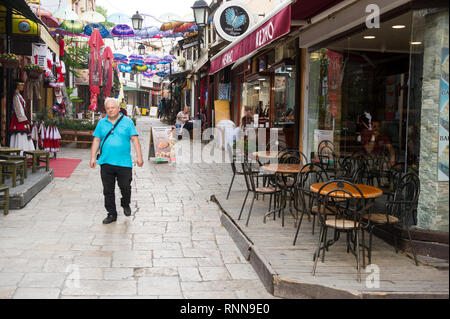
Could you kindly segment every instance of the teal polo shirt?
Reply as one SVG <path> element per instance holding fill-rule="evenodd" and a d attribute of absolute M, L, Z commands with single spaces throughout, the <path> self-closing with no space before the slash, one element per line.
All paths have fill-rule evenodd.
<path fill-rule="evenodd" d="M 102 148 L 102 152 L 98 162 L 99 165 L 107 164 L 122 167 L 132 168 L 131 147 L 131 137 L 139 135 L 133 122 L 130 118 L 124 116 L 124 117 L 105 142 Z M 95 130 L 93 136 L 101 140 L 100 146 L 102 145 L 103 141 L 114 125 L 106 117 L 99 121 Z"/>

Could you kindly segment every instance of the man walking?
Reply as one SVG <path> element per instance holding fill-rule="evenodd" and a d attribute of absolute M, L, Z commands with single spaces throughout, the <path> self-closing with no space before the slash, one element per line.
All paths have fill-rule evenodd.
<path fill-rule="evenodd" d="M 108 215 L 102 224 L 109 224 L 117 220 L 117 213 L 115 201 L 115 184 L 117 180 L 122 195 L 121 206 L 123 207 L 125 216 L 131 216 L 131 210 L 130 206 L 131 198 L 132 165 L 131 150 L 131 143 L 132 141 L 138 158 L 137 163 L 138 167 L 143 167 L 143 157 L 137 131 L 132 120 L 129 118 L 120 114 L 120 107 L 117 100 L 110 98 L 105 101 L 105 108 L 107 116 L 99 122 L 93 135 L 94 139 L 91 150 L 91 157 L 90 164 L 91 168 L 96 168 L 97 160 L 96 155 L 99 149 L 101 154 L 97 162 L 101 167 L 101 175 L 104 191 L 105 205 Z"/>

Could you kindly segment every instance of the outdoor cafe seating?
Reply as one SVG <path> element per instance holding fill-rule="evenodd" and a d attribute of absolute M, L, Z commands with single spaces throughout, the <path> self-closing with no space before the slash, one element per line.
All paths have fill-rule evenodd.
<path fill-rule="evenodd" d="M 314 264 L 312 273 L 316 274 L 319 258 L 325 263 L 325 255 L 334 243 L 340 239 L 341 235 L 345 235 L 347 253 L 353 253 L 356 259 L 358 282 L 361 278 L 361 267 L 372 263 L 373 235 L 378 228 L 389 231 L 393 236 L 395 251 L 398 252 L 395 226 L 403 228 L 408 234 L 416 266 L 418 264 L 409 228 L 416 223 L 415 216 L 420 188 L 420 181 L 415 171 L 406 172 L 403 162 L 391 167 L 387 160 L 356 152 L 350 155 L 337 156 L 332 149 L 332 145 L 328 143 L 317 152 L 320 156 L 309 161 L 305 155 L 297 150 L 284 149 L 276 153 L 271 150 L 256 152 L 252 154 L 257 160 L 257 164 L 249 163 L 248 156 L 242 165 L 242 173 L 245 179 L 247 190 L 238 220 L 241 219 L 249 194 L 254 193 L 245 224 L 248 228 L 255 201 L 259 199 L 259 195 L 270 195 L 268 212 L 264 214 L 263 223 L 270 216 L 281 216 L 281 226 L 285 227 L 285 211 L 289 210 L 293 218 L 296 229 L 293 245 L 301 245 L 300 229 L 305 218 L 312 222 L 312 235 L 315 236 L 315 226 L 320 230 L 317 239 L 319 243 L 313 255 Z M 262 177 L 261 172 L 271 173 L 264 176 L 263 188 L 258 186 L 258 180 Z"/>

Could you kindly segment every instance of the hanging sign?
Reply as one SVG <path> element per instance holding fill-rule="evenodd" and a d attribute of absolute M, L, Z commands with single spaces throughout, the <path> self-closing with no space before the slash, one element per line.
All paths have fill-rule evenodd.
<path fill-rule="evenodd" d="M 249 28 L 254 25 L 254 16 L 246 6 L 242 2 L 238 1 L 227 1 L 216 11 L 214 19 L 214 23 L 217 33 L 225 40 L 232 42 L 247 32 Z"/>
<path fill-rule="evenodd" d="M 290 32 L 291 24 L 291 6 L 287 6 L 269 19 L 267 21 L 244 37 L 240 40 L 230 45 L 211 59 L 210 75 L 211 75 L 235 62 L 240 59 L 266 46 L 274 41 Z M 231 2 L 227 2 L 228 5 Z"/>
<path fill-rule="evenodd" d="M 199 37 L 197 34 L 196 36 L 190 37 L 179 41 L 179 45 L 182 50 L 185 50 L 192 47 L 199 45 L 199 42 L 200 40 L 200 43 L 203 43 L 202 39 L 199 40 Z"/>

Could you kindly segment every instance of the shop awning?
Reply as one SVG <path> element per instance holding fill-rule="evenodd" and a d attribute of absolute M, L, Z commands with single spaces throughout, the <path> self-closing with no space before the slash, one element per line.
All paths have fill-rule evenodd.
<path fill-rule="evenodd" d="M 308 0 L 298 0 L 292 4 L 292 20 L 306 20 L 311 18 L 319 14 L 328 9 L 329 9 L 343 1 L 344 0 L 316 0 L 312 1 Z"/>
<path fill-rule="evenodd" d="M 129 91 L 144 92 L 149 93 L 149 91 L 139 88 L 136 88 L 125 86 L 123 87 L 123 91 Z"/>
<path fill-rule="evenodd" d="M 7 8 L 11 8 L 17 12 L 17 13 L 34 22 L 39 24 L 44 25 L 44 24 L 33 12 L 25 0 L 0 0 L 0 5 L 2 5 L 6 7 Z"/>
<path fill-rule="evenodd" d="M 329 9 L 344 1 L 345 0 L 287 0 L 273 11 L 263 20 L 254 26 L 242 36 L 221 51 L 211 59 L 210 74 L 213 74 L 226 67 L 236 62 L 242 62 L 246 57 L 250 57 L 276 40 L 291 32 L 291 27 L 297 26 L 306 25 L 308 20 Z"/>
<path fill-rule="evenodd" d="M 281 37 L 289 33 L 291 28 L 291 7 L 292 1 L 287 1 L 278 7 L 269 15 L 264 19 L 253 27 L 238 39 L 229 45 L 211 59 L 210 74 L 213 74 L 255 51 L 264 47 Z"/>

